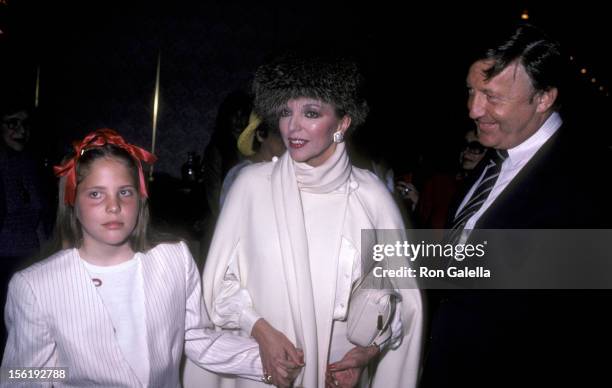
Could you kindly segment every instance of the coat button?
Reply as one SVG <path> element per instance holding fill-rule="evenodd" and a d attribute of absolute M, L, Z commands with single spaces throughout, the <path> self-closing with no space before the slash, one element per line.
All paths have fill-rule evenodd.
<path fill-rule="evenodd" d="M 353 181 L 349 183 L 351 184 L 349 185 L 351 189 L 357 189 L 359 185 L 358 184 L 357 182 Z"/>

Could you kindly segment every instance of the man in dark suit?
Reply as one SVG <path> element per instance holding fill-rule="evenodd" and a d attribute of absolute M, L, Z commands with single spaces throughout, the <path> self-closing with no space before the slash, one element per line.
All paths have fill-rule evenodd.
<path fill-rule="evenodd" d="M 563 68 L 559 46 L 539 29 L 523 24 L 509 38 L 487 49 L 470 67 L 467 78 L 469 116 L 475 121 L 480 142 L 491 149 L 488 163 L 482 163 L 469 180 L 462 200 L 451 214 L 448 226 L 458 243 L 469 241 L 472 229 L 554 229 L 611 228 L 612 216 L 610 205 L 612 194 L 601 181 L 610 171 L 609 155 L 592 145 L 582 146 L 558 114 Z M 607 291 L 561 290 L 460 290 L 437 293 L 431 302 L 431 318 L 421 387 L 448 387 L 551 386 L 557 382 L 573 380 L 582 385 L 606 370 L 595 357 L 597 348 L 611 343 L 612 326 L 603 313 L 606 305 L 612 305 L 612 299 Z"/>

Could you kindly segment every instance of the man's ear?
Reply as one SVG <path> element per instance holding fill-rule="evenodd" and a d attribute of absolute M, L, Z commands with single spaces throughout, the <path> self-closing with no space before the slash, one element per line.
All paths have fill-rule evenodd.
<path fill-rule="evenodd" d="M 558 88 L 552 88 L 545 91 L 540 92 L 535 96 L 537 105 L 537 112 L 542 113 L 548 111 L 554 104 L 557 98 L 558 92 Z"/>

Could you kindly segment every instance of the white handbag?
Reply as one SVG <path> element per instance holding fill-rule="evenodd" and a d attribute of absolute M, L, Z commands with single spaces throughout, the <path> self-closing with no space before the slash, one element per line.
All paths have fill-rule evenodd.
<path fill-rule="evenodd" d="M 390 322 L 394 314 L 397 301 L 400 296 L 394 289 L 364 288 L 364 282 L 360 281 L 353 289 L 349 302 L 349 307 L 347 317 L 347 339 L 352 343 L 359 346 L 365 347 L 373 345 L 380 345 L 387 341 L 391 337 Z"/>

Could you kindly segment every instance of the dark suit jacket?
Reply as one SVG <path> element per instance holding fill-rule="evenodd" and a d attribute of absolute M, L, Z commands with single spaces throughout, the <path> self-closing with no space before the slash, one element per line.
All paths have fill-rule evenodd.
<path fill-rule="evenodd" d="M 462 290 L 430 292 L 431 318 L 421 387 L 482 387 L 547 385 L 574 380 L 581 385 L 607 371 L 608 367 L 600 363 L 595 356 L 599 347 L 604 351 L 612 344 L 612 320 L 605 318 L 607 306 L 612 305 L 612 294 L 606 291 L 568 290 Z M 595 146 L 583 144 L 571 136 L 568 128 L 560 128 L 539 150 L 478 220 L 474 229 L 555 229 L 612 228 L 612 193 L 606 180 L 612 178 L 612 166 L 608 150 L 597 151 Z M 482 163 L 466 183 L 465 194 L 481 174 L 486 163 Z"/>

